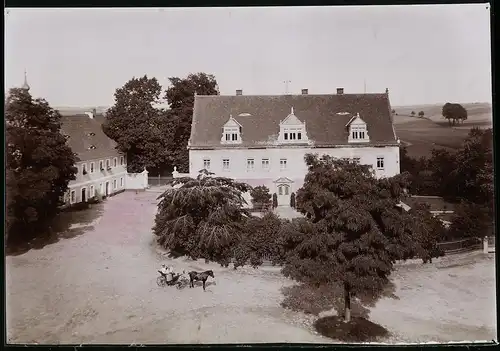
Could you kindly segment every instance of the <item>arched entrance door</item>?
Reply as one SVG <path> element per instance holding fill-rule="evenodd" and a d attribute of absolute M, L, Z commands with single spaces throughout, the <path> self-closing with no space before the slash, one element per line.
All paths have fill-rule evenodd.
<path fill-rule="evenodd" d="M 108 196 L 109 194 L 109 189 L 110 191 L 109 187 L 110 183 L 109 185 L 109 181 L 105 183 L 105 196 Z"/>

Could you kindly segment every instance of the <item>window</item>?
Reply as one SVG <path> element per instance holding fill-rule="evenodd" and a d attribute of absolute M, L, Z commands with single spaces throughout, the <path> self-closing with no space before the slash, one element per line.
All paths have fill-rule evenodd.
<path fill-rule="evenodd" d="M 104 169 L 103 165 L 103 161 L 101 161 L 103 160 L 99 161 L 99 167 L 101 171 Z"/>
<path fill-rule="evenodd" d="M 280 186 L 278 188 L 278 193 L 279 195 L 283 195 L 283 188 L 284 187 Z"/>
<path fill-rule="evenodd" d="M 288 140 L 288 133 L 284 133 L 284 139 L 287 140 Z"/>
<path fill-rule="evenodd" d="M 269 168 L 269 159 L 265 158 L 263 159 L 262 160 L 262 168 L 268 170 Z"/>
<path fill-rule="evenodd" d="M 116 157 L 113 159 L 113 167 L 117 167 L 117 161 L 118 161 Z"/>
<path fill-rule="evenodd" d="M 353 131 L 352 134 L 352 138 L 354 139 L 358 139 L 358 131 Z"/>
<path fill-rule="evenodd" d="M 87 174 L 86 165 L 86 163 L 85 163 L 83 164 L 82 165 L 82 174 L 85 175 Z"/>
<path fill-rule="evenodd" d="M 73 189 L 70 194 L 70 203 L 72 204 L 76 202 L 76 193 Z"/>
<path fill-rule="evenodd" d="M 115 180 L 117 179 L 113 180 L 113 189 L 116 189 L 117 187 L 117 180 Z"/>
<path fill-rule="evenodd" d="M 124 163 L 124 157 L 122 156 L 120 156 L 120 165 L 123 165 Z"/>
<path fill-rule="evenodd" d="M 297 139 L 300 140 L 301 140 L 301 134 L 299 131 L 297 134 Z"/>
<path fill-rule="evenodd" d="M 91 162 L 90 165 L 90 173 L 94 173 L 95 169 L 94 168 L 94 162 Z"/>
<path fill-rule="evenodd" d="M 287 168 L 287 159 L 280 159 L 280 169 L 283 170 Z"/>
<path fill-rule="evenodd" d="M 377 169 L 384 169 L 384 157 L 377 157 Z"/>
<path fill-rule="evenodd" d="M 108 158 L 106 161 L 106 169 L 110 169 L 111 168 L 110 165 L 110 161 Z"/>
<path fill-rule="evenodd" d="M 123 187 L 123 182 L 124 178 L 122 176 L 120 179 L 120 187 Z"/>
<path fill-rule="evenodd" d="M 364 131 L 359 131 L 359 138 L 361 139 L 365 139 L 365 135 Z"/>
<path fill-rule="evenodd" d="M 231 134 L 230 133 L 226 133 L 225 138 L 226 136 L 226 141 L 230 141 L 231 139 Z"/>
<path fill-rule="evenodd" d="M 238 139 L 238 134 L 236 133 L 232 133 L 231 136 L 232 141 L 237 141 Z"/>
<path fill-rule="evenodd" d="M 227 171 L 227 169 L 228 171 L 230 166 L 229 159 L 223 159 L 223 170 Z"/>
<path fill-rule="evenodd" d="M 93 185 L 91 185 L 90 188 L 90 197 L 94 197 L 95 195 L 95 189 Z"/>
<path fill-rule="evenodd" d="M 210 164 L 211 166 L 210 159 L 204 159 L 203 162 L 203 168 L 207 170 L 210 170 Z"/>
<path fill-rule="evenodd" d="M 247 159 L 247 170 L 250 171 L 254 170 L 254 167 L 255 163 L 253 158 L 249 159 Z"/>

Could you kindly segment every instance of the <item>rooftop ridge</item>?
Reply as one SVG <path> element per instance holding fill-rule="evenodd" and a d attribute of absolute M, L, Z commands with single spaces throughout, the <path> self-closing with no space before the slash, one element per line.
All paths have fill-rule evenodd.
<path fill-rule="evenodd" d="M 371 96 L 375 95 L 380 96 L 385 96 L 385 93 L 345 93 L 341 95 L 334 93 L 329 94 L 326 93 L 322 94 L 258 94 L 236 95 L 196 95 L 197 98 L 204 97 L 236 97 L 240 98 L 249 97 L 280 97 L 299 96 L 303 97 L 320 96 L 364 96 L 370 95 Z"/>

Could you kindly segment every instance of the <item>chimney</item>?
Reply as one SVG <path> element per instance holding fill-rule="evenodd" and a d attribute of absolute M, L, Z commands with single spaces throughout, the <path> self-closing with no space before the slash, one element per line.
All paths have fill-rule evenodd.
<path fill-rule="evenodd" d="M 94 119 L 94 114 L 91 112 L 85 112 L 85 113 L 90 119 Z"/>
<path fill-rule="evenodd" d="M 236 91 L 236 95 L 239 96 L 243 95 L 243 91 L 239 89 L 237 90 Z"/>
<path fill-rule="evenodd" d="M 308 89 L 302 89 L 302 95 L 308 95 Z"/>
<path fill-rule="evenodd" d="M 337 90 L 337 95 L 343 95 L 344 93 L 344 88 L 339 88 L 335 89 Z"/>

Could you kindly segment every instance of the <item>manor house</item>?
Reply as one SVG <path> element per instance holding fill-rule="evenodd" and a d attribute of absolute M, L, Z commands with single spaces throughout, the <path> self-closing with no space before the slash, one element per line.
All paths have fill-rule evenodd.
<path fill-rule="evenodd" d="M 254 186 L 264 185 L 278 195 L 278 205 L 290 205 L 290 195 L 302 186 L 307 169 L 304 159 L 306 153 L 326 154 L 372 166 L 376 177 L 390 177 L 400 173 L 399 156 L 399 142 L 394 130 L 388 91 L 374 94 L 345 94 L 343 88 L 338 88 L 336 94 L 322 95 L 309 94 L 306 88 L 299 95 L 261 95 L 245 96 L 239 89 L 234 96 L 195 96 L 191 135 L 188 143 L 190 176 L 195 178 L 201 169 L 206 169 L 220 176 L 230 177 Z"/>

